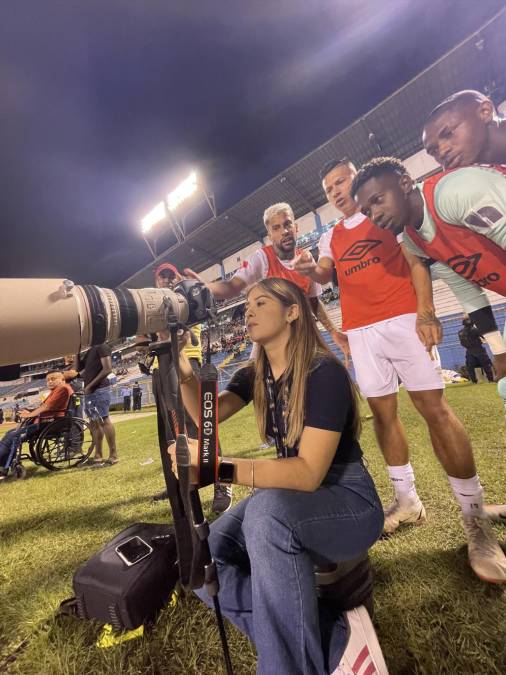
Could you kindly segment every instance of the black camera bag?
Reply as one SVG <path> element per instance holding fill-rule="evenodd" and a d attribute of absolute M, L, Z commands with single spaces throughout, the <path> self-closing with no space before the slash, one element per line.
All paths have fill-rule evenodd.
<path fill-rule="evenodd" d="M 179 578 L 177 562 L 176 541 L 171 527 L 164 524 L 137 523 L 125 529 L 94 555 L 75 572 L 73 580 L 73 587 L 76 599 L 77 614 L 80 618 L 95 620 L 104 623 L 110 623 L 116 631 L 135 629 L 142 624 L 153 621 L 159 610 L 166 605 Z M 115 551 L 117 546 L 134 536 L 138 536 L 153 548 L 153 552 L 129 567 Z"/>

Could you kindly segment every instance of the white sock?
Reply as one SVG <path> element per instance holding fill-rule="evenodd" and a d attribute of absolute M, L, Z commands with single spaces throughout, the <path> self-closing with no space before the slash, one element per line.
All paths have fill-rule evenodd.
<path fill-rule="evenodd" d="M 419 498 L 416 491 L 414 473 L 411 463 L 408 462 L 407 464 L 399 466 L 387 466 L 390 480 L 392 482 L 397 500 L 402 504 L 410 503 L 411 504 L 420 502 Z"/>
<path fill-rule="evenodd" d="M 464 516 L 485 517 L 483 510 L 483 489 L 477 474 L 468 479 L 461 479 L 449 476 L 448 478 L 454 494 L 462 510 Z"/>

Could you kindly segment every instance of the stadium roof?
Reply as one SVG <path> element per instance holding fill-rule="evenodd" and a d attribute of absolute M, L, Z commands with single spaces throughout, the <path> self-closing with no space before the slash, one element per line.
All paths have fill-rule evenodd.
<path fill-rule="evenodd" d="M 503 11 L 423 72 L 374 108 L 328 141 L 272 179 L 223 213 L 192 229 L 182 243 L 176 243 L 167 249 L 154 261 L 123 282 L 132 287 L 151 286 L 153 279 L 153 270 L 160 262 L 169 261 L 180 269 L 190 267 L 198 272 L 220 261 L 249 244 L 260 241 L 265 234 L 262 218 L 263 210 L 275 202 L 286 201 L 292 205 L 296 218 L 325 204 L 318 174 L 324 163 L 333 158 L 347 156 L 358 166 L 377 155 L 392 155 L 404 159 L 421 150 L 421 129 L 427 113 L 444 98 L 460 89 L 476 89 L 491 95 L 497 104 L 506 98 L 506 73 L 503 66 L 506 61 L 506 11 Z"/>

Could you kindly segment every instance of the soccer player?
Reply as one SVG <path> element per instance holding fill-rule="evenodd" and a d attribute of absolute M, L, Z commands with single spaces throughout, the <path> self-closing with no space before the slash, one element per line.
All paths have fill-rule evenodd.
<path fill-rule="evenodd" d="M 349 353 L 348 342 L 346 338 L 335 326 L 318 298 L 321 294 L 321 287 L 294 269 L 294 265 L 301 251 L 296 248 L 297 226 L 291 206 L 287 203 L 278 203 L 266 208 L 263 219 L 271 244 L 259 248 L 249 257 L 229 280 L 213 282 L 207 285 L 217 299 L 231 299 L 240 295 L 245 289 L 258 281 L 270 277 L 285 278 L 299 286 L 309 298 L 312 309 L 316 317 L 329 332 L 334 342 L 342 351 L 347 362 Z M 198 275 L 187 269 L 184 273 L 199 280 Z"/>
<path fill-rule="evenodd" d="M 423 129 L 423 141 L 426 151 L 446 170 L 458 168 L 476 163 L 495 164 L 506 164 L 506 119 L 499 117 L 492 101 L 479 91 L 465 90 L 454 94 L 440 103 L 429 115 Z"/>
<path fill-rule="evenodd" d="M 422 342 L 439 340 L 432 299 L 430 276 L 422 261 L 413 262 L 412 277 L 421 293 L 418 300 L 411 282 L 410 269 L 393 234 L 387 230 L 378 230 L 370 219 L 361 213 L 351 195 L 352 182 L 356 173 L 355 167 L 347 160 L 337 160 L 326 164 L 321 173 L 324 190 L 329 200 L 345 217 L 320 239 L 320 257 L 317 265 L 305 256 L 300 258 L 296 268 L 309 274 L 313 280 L 325 283 L 335 267 L 338 275 L 344 329 L 348 337 L 358 383 L 372 410 L 377 439 L 386 461 L 395 492 L 395 501 L 385 511 L 385 532 L 392 533 L 403 523 L 421 524 L 425 519 L 425 510 L 416 491 L 405 431 L 397 415 L 398 377 L 402 381 L 415 406 L 426 421 L 434 450 L 446 472 L 463 514 L 471 567 L 480 578 L 497 583 L 506 582 L 506 558 L 498 545 L 483 508 L 483 491 L 476 472 L 471 445 L 464 428 L 444 398 L 442 376 Z"/>
<path fill-rule="evenodd" d="M 442 101 L 429 115 L 424 126 L 422 139 L 426 150 L 446 170 L 464 167 L 475 163 L 506 164 L 506 119 L 498 116 L 492 101 L 481 92 L 473 90 L 465 90 L 456 93 Z M 495 322 L 487 296 L 483 291 L 481 296 L 475 293 L 475 299 L 471 302 L 475 310 L 481 310 L 490 326 L 495 327 Z M 454 280 L 454 291 L 464 306 L 470 302 L 469 296 L 471 292 L 468 286 Z M 441 263 L 436 263 L 435 267 L 439 269 L 439 275 L 442 279 L 449 273 L 443 269 Z M 457 293 L 458 288 L 462 288 L 462 298 Z"/>
<path fill-rule="evenodd" d="M 352 192 L 363 211 L 383 230 L 392 232 L 401 241 L 408 255 L 439 262 L 438 272 L 449 268 L 453 276 L 445 279 L 458 297 L 469 316 L 489 345 L 494 357 L 497 378 L 506 376 L 506 348 L 489 306 L 477 308 L 466 301 L 466 293 L 462 294 L 462 288 L 486 288 L 506 296 L 506 167 L 471 166 L 437 174 L 416 186 L 401 161 L 391 157 L 381 157 L 373 160 L 362 167 L 354 180 Z"/>

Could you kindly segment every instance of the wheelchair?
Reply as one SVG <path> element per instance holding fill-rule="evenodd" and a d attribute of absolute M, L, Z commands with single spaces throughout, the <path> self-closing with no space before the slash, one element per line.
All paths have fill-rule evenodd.
<path fill-rule="evenodd" d="M 32 422 L 29 418 L 22 421 L 17 430 L 21 432 L 20 437 L 14 442 L 4 467 L 3 471 L 5 475 L 20 479 L 26 478 L 26 469 L 23 464 L 23 460 L 28 460 L 51 471 L 75 468 L 85 463 L 93 450 L 93 439 L 90 427 L 87 421 L 77 415 L 80 401 L 80 397 L 75 394 L 70 398 L 68 408 L 64 411 L 56 411 L 38 423 L 36 429 L 31 429 L 28 434 L 28 427 L 32 426 Z M 23 444 L 28 446 L 28 452 L 23 452 Z"/>

